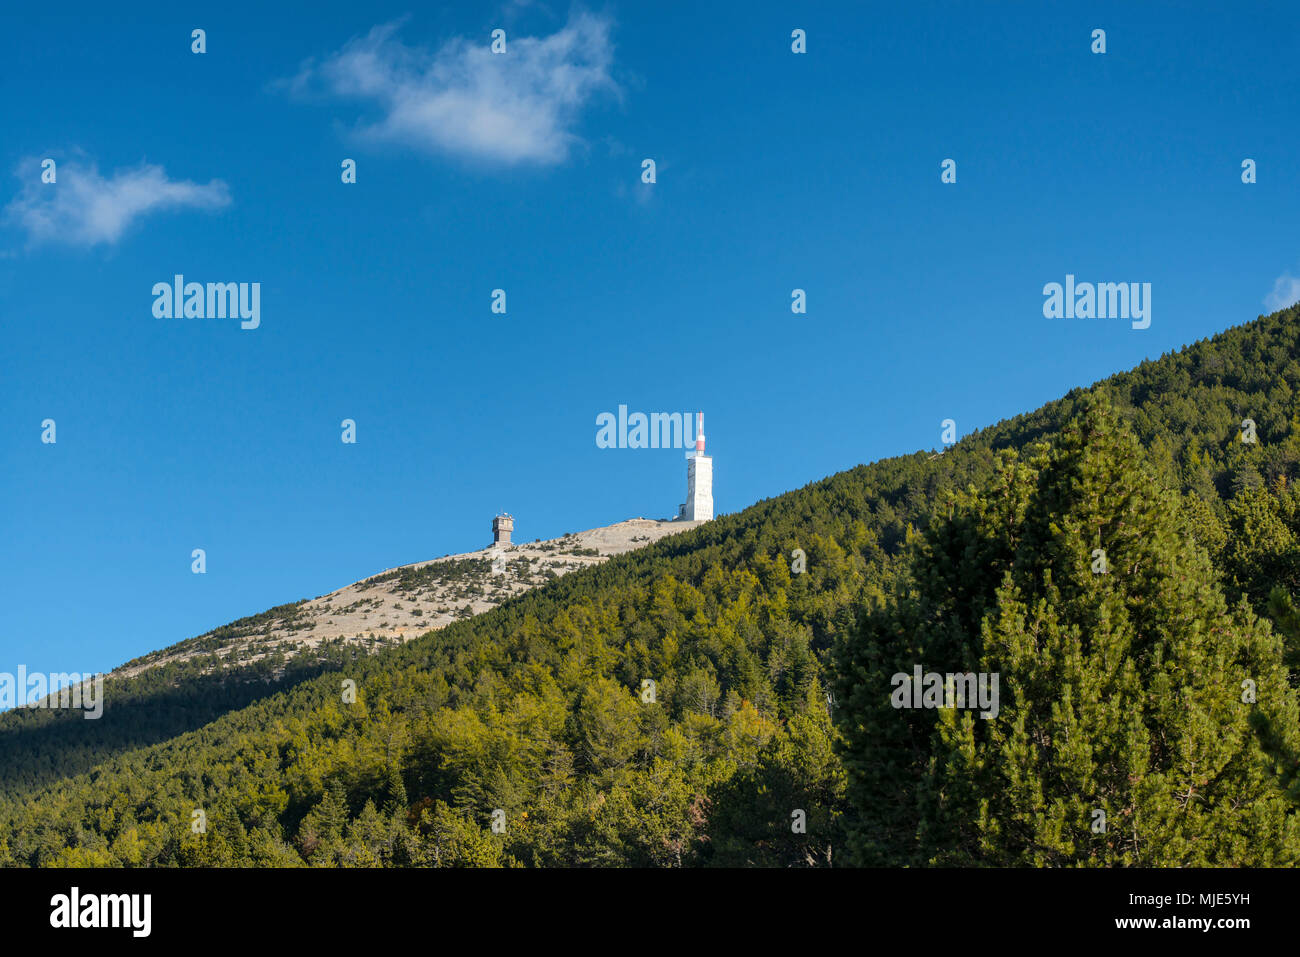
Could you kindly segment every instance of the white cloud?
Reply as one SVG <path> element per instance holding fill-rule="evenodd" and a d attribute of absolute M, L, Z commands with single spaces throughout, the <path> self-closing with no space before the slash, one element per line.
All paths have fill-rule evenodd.
<path fill-rule="evenodd" d="M 563 161 L 578 137 L 571 131 L 582 110 L 598 92 L 620 93 L 610 73 L 613 56 L 608 19 L 583 12 L 572 17 L 563 28 L 544 38 L 508 35 L 506 53 L 492 54 L 489 37 L 452 39 L 433 54 L 407 46 L 394 37 L 400 23 L 377 26 L 366 37 L 354 39 L 320 64 L 308 62 L 291 85 L 297 92 L 320 87 L 330 95 L 372 102 L 381 115 L 358 131 L 371 140 L 400 143 L 419 149 L 508 164 L 531 163 L 549 165 Z"/>
<path fill-rule="evenodd" d="M 1272 311 L 1284 309 L 1300 301 L 1300 278 L 1289 273 L 1285 273 L 1276 279 L 1272 291 L 1264 298 L 1264 304 Z"/>
<path fill-rule="evenodd" d="M 95 164 L 71 160 L 58 163 L 56 183 L 42 183 L 39 160 L 32 159 L 20 165 L 18 175 L 25 181 L 22 191 L 5 207 L 5 219 L 22 227 L 32 243 L 55 242 L 87 246 L 116 243 L 135 220 L 152 212 L 180 208 L 217 209 L 230 204 L 228 186 L 218 179 L 203 185 L 188 181 L 171 181 L 162 167 L 147 164 L 116 171 L 111 177 L 103 177 Z"/>

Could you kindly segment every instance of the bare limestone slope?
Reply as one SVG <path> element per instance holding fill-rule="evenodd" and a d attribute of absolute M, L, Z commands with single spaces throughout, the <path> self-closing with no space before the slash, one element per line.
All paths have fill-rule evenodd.
<path fill-rule="evenodd" d="M 578 568 L 588 567 L 702 523 L 693 521 L 662 521 L 637 518 L 551 540 L 492 547 L 390 569 L 317 598 L 280 606 L 131 661 L 111 674 L 126 678 L 167 663 L 216 654 L 224 664 L 248 663 L 278 652 L 290 657 L 300 651 L 336 639 L 367 646 L 399 643 L 491 609 L 508 599 Z"/>

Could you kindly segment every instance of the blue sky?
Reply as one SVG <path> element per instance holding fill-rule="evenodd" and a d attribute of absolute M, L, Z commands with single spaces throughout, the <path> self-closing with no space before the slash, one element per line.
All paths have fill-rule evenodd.
<path fill-rule="evenodd" d="M 275 604 L 321 594 L 387 567 L 485 546 L 493 513 L 513 512 L 517 539 L 547 538 L 632 517 L 670 517 L 685 495 L 681 450 L 597 449 L 595 419 L 603 411 L 705 411 L 718 511 L 728 513 L 856 464 L 939 444 L 940 420 L 954 418 L 962 435 L 1277 307 L 1300 289 L 1296 28 L 1293 5 L 967 4 L 456 4 L 437 10 L 379 1 L 367 4 L 240 4 L 16 7 L 0 35 L 0 300 L 5 316 L 0 367 L 0 670 L 98 670 Z M 1082 280 L 1151 282 L 1153 323 L 1044 319 L 1042 287 L 1070 273 Z M 178 273 L 198 282 L 261 282 L 261 324 L 154 317 L 152 287 Z M 792 289 L 807 290 L 808 314 L 791 314 Z M 207 550 L 207 574 L 190 573 L 192 549 Z M 40 160 L 57 161 L 57 183 L 40 183 Z M 342 419 L 357 421 L 357 444 L 340 442 Z M 1257 161 L 1258 183 L 1241 183 L 1242 159 Z M 506 315 L 490 312 L 492 289 L 507 291 Z M 792 29 L 807 31 L 807 54 L 791 53 Z M 657 183 L 641 184 L 642 159 L 657 161 Z M 939 182 L 945 158 L 957 160 L 957 183 Z M 357 183 L 340 182 L 343 159 L 356 159 Z M 506 54 L 488 51 L 495 28 L 506 30 Z M 57 444 L 40 442 L 44 419 L 57 421 Z M 207 53 L 191 53 L 192 29 L 205 29 Z M 1090 52 L 1095 28 L 1106 30 L 1106 53 Z"/>

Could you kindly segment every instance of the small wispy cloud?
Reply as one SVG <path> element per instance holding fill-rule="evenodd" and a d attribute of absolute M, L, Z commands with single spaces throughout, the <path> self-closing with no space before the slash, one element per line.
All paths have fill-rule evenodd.
<path fill-rule="evenodd" d="M 510 164 L 554 165 L 563 161 L 578 138 L 573 129 L 582 111 L 599 92 L 620 93 L 610 71 L 613 59 L 609 19 L 589 13 L 578 13 L 554 34 L 538 37 L 508 36 L 506 53 L 491 53 L 489 38 L 454 38 L 432 53 L 407 46 L 396 37 L 400 22 L 377 26 L 364 37 L 353 40 L 319 64 L 309 61 L 289 85 L 297 93 L 319 90 L 331 96 L 368 101 L 380 112 L 377 119 L 363 121 L 357 132 L 371 140 L 400 143 L 421 150 Z"/>
<path fill-rule="evenodd" d="M 1300 278 L 1288 272 L 1283 274 L 1276 279 L 1272 291 L 1264 298 L 1264 304 L 1272 311 L 1284 309 L 1300 301 Z"/>
<path fill-rule="evenodd" d="M 186 208 L 209 210 L 221 208 L 231 203 L 227 184 L 217 179 L 205 184 L 169 179 L 163 167 L 146 164 L 117 171 L 104 177 L 93 162 L 70 160 L 58 163 L 56 183 L 48 184 L 41 181 L 40 159 L 32 158 L 20 163 L 16 173 L 25 185 L 4 210 L 5 221 L 23 228 L 31 244 L 56 243 L 85 246 L 117 243 L 134 221 L 150 213 Z"/>

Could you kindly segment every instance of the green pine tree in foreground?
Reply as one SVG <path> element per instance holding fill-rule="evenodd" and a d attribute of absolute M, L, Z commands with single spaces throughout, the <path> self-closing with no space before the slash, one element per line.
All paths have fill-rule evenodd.
<path fill-rule="evenodd" d="M 1300 858 L 1300 822 L 1285 792 L 1294 775 L 1286 756 L 1300 753 L 1296 693 L 1288 684 L 1282 640 L 1243 603 L 1228 607 L 1206 552 L 1193 542 L 1178 494 L 1156 487 L 1139 445 L 1101 401 L 1089 401 L 1052 447 L 1034 446 L 1024 460 L 1007 450 L 992 486 L 956 496 L 920 541 L 907 585 L 866 613 L 862 627 L 839 648 L 838 710 L 850 798 L 858 813 L 850 826 L 849 853 L 862 864 L 1042 865 L 1294 865 Z M 985 720 L 977 707 L 897 708 L 891 702 L 895 674 L 911 675 L 918 663 L 925 672 L 998 674 L 999 713 Z"/>

